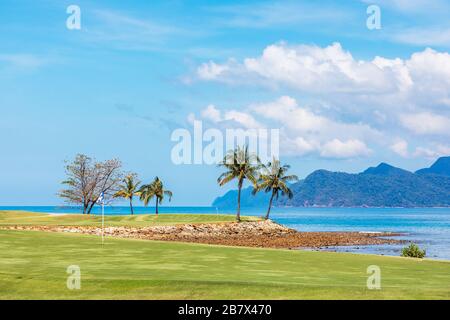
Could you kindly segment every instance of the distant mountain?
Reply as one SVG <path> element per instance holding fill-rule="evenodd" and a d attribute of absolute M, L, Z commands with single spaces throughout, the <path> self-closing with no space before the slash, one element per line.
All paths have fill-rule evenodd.
<path fill-rule="evenodd" d="M 417 207 L 450 206 L 450 171 L 448 171 L 450 161 L 450 157 L 444 157 L 437 160 L 430 168 L 419 170 L 414 173 L 382 163 L 376 167 L 369 168 L 361 173 L 353 174 L 323 170 L 314 171 L 302 181 L 291 185 L 294 195 L 293 199 L 281 198 L 274 204 L 278 206 L 307 207 L 311 206 L 332 207 Z M 269 194 L 260 193 L 256 197 L 251 195 L 252 188 L 248 188 L 242 191 L 242 207 L 263 207 L 267 205 Z M 237 191 L 233 190 L 215 200 L 213 204 L 218 207 L 236 207 Z"/>
<path fill-rule="evenodd" d="M 363 174 L 384 175 L 399 175 L 410 174 L 411 172 L 390 165 L 385 163 L 381 163 L 376 167 L 371 167 L 367 169 L 363 172 Z"/>
<path fill-rule="evenodd" d="M 450 156 L 448 157 L 442 157 L 437 160 L 430 168 L 421 169 L 415 172 L 418 174 L 434 174 L 450 176 Z"/>
<path fill-rule="evenodd" d="M 262 192 L 257 193 L 256 195 L 252 195 L 253 187 L 249 187 L 241 190 L 241 207 L 252 207 L 265 206 L 265 204 L 269 202 L 270 194 Z M 212 206 L 222 208 L 232 208 L 236 207 L 237 199 L 237 190 L 229 190 L 224 196 L 216 198 L 212 204 Z"/>

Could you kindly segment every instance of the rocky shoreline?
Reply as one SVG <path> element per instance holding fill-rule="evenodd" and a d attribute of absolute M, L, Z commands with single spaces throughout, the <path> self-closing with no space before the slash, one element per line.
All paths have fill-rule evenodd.
<path fill-rule="evenodd" d="M 295 249 L 300 248 L 319 248 L 333 246 L 364 245 L 374 245 L 400 243 L 399 240 L 384 238 L 400 235 L 394 233 L 352 232 L 299 232 L 268 220 L 264 221 L 233 223 L 187 224 L 168 226 L 130 227 L 125 226 L 115 227 L 105 227 L 103 235 L 112 237 L 187 242 L 236 246 Z M 82 226 L 26 226 L 22 225 L 3 228 L 10 230 L 23 230 L 78 233 L 94 235 L 101 235 L 102 231 L 100 227 Z"/>

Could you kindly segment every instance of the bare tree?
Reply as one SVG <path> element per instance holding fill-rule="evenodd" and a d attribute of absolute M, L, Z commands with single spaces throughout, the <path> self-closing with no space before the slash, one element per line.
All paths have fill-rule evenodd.
<path fill-rule="evenodd" d="M 121 162 L 117 159 L 108 160 L 103 162 L 97 162 L 91 158 L 82 154 L 78 154 L 75 158 L 73 162 L 68 163 L 65 169 L 68 178 L 62 182 L 67 188 L 60 191 L 59 196 L 65 199 L 67 203 L 82 205 L 84 214 L 90 214 L 99 197 L 103 192 L 105 201 L 112 201 L 113 195 L 117 192 L 120 182 L 124 178 L 121 169 Z"/>

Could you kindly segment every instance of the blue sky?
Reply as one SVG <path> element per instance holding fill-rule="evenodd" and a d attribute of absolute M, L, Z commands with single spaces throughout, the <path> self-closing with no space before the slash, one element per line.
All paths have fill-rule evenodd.
<path fill-rule="evenodd" d="M 319 168 L 352 172 L 359 172 L 382 161 L 411 170 L 430 165 L 439 155 L 450 154 L 450 54 L 450 2 L 441 0 L 349 1 L 248 1 L 243 4 L 237 1 L 41 1 L 3 0 L 0 4 L 0 205 L 49 205 L 62 203 L 56 194 L 64 177 L 64 161 L 79 153 L 86 153 L 100 160 L 117 157 L 123 161 L 125 169 L 137 172 L 143 181 L 159 175 L 175 195 L 172 205 L 209 205 L 216 196 L 226 191 L 215 184 L 221 170 L 212 165 L 173 165 L 170 155 L 174 143 L 170 141 L 171 132 L 178 128 L 190 128 L 189 119 L 197 118 L 212 127 L 223 128 L 231 122 L 249 129 L 249 119 L 263 127 L 280 128 L 282 133 L 281 152 L 282 161 L 292 164 L 292 171 L 302 177 Z M 66 8 L 73 3 L 81 8 L 81 30 L 68 30 Z M 372 4 L 380 5 L 382 29 L 368 30 L 366 8 Z"/>

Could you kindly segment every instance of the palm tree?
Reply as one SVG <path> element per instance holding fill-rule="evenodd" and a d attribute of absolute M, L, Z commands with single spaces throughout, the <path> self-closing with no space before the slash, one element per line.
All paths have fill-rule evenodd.
<path fill-rule="evenodd" d="M 141 186 L 138 192 L 140 199 L 140 200 L 144 202 L 144 206 L 148 206 L 148 204 L 155 195 L 155 194 L 152 182 L 151 184 L 145 184 Z"/>
<path fill-rule="evenodd" d="M 283 196 L 287 195 L 289 199 L 292 199 L 293 194 L 287 183 L 292 182 L 298 181 L 298 177 L 295 175 L 286 175 L 286 173 L 290 167 L 289 165 L 285 165 L 281 166 L 280 161 L 274 158 L 272 162 L 270 162 L 264 167 L 259 179 L 260 182 L 257 186 L 253 191 L 253 194 L 255 194 L 261 190 L 264 190 L 266 193 L 271 191 L 272 193 L 270 198 L 269 205 L 265 219 L 269 219 L 270 209 L 271 211 L 272 203 L 274 198 L 278 199 L 280 191 Z"/>
<path fill-rule="evenodd" d="M 140 198 L 144 203 L 145 206 L 147 206 L 150 200 L 154 197 L 156 198 L 156 209 L 155 213 L 158 215 L 159 204 L 163 202 L 164 196 L 168 196 L 170 202 L 173 195 L 171 191 L 165 189 L 162 181 L 157 177 L 156 177 L 152 183 L 144 185 L 139 189 Z"/>
<path fill-rule="evenodd" d="M 161 180 L 157 177 L 156 177 L 153 183 L 154 185 L 154 189 L 156 200 L 156 214 L 158 214 L 158 205 L 163 202 L 164 197 L 165 195 L 169 197 L 169 202 L 170 202 L 173 195 L 173 194 L 171 191 L 164 189 L 164 186 Z"/>
<path fill-rule="evenodd" d="M 241 190 L 245 179 L 247 179 L 256 186 L 258 173 L 260 166 L 260 159 L 253 153 L 249 153 L 248 146 L 243 147 L 245 148 L 237 147 L 236 149 L 228 151 L 222 162 L 218 165 L 225 168 L 226 172 L 222 173 L 218 179 L 218 184 L 222 186 L 236 178 L 238 182 L 238 190 L 237 209 L 236 220 L 240 222 L 240 206 Z"/>
<path fill-rule="evenodd" d="M 136 174 L 128 174 L 123 181 L 123 183 L 119 186 L 119 190 L 112 196 L 115 198 L 122 198 L 129 199 L 131 214 L 132 216 L 134 213 L 133 206 L 132 202 L 135 195 L 139 195 L 137 189 L 140 183 L 140 181 L 136 179 Z"/>

